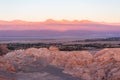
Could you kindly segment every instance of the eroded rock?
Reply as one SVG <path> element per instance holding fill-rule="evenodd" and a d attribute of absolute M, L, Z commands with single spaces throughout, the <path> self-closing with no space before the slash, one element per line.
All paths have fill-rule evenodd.
<path fill-rule="evenodd" d="M 31 49 L 23 50 L 19 50 L 12 52 L 10 52 L 4 56 L 0 58 L 0 71 L 5 71 L 9 73 L 18 73 L 22 71 L 22 73 L 25 72 L 37 72 L 39 69 L 40 71 L 42 70 L 48 65 L 50 65 L 63 69 L 63 72 L 79 78 L 85 80 L 120 80 L 120 48 L 107 48 L 100 51 L 99 51 L 95 54 L 94 55 L 86 51 L 58 51 L 57 49 L 53 48 L 52 49 L 42 48 L 38 49 L 34 48 L 29 48 Z M 38 74 L 42 75 L 39 73 L 38 73 Z"/>

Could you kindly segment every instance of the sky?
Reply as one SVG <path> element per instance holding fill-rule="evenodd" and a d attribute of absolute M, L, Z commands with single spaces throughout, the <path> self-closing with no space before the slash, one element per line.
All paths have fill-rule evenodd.
<path fill-rule="evenodd" d="M 52 19 L 59 20 L 64 19 L 73 20 L 77 19 L 78 20 L 90 20 L 102 22 L 120 22 L 120 0 L 0 0 L 0 20 L 15 20 L 17 19 L 29 21 L 43 21 L 47 19 Z"/>

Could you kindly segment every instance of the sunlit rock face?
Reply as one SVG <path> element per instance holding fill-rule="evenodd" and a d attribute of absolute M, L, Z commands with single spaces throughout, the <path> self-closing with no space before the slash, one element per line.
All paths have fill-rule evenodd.
<path fill-rule="evenodd" d="M 38 49 L 34 48 L 29 48 L 31 49 L 23 50 L 19 50 L 9 53 L 5 56 L 3 57 L 11 64 L 15 66 L 13 67 L 15 67 L 17 71 L 26 71 L 31 70 L 31 72 L 33 68 L 35 68 L 40 67 L 41 69 L 46 66 L 47 66 L 47 65 L 50 61 L 49 55 L 50 57 L 49 51 L 45 48 Z"/>
<path fill-rule="evenodd" d="M 55 52 L 53 50 L 51 54 L 52 60 L 51 65 L 52 65 L 63 68 L 66 69 L 64 68 L 68 69 L 72 68 L 72 69 L 79 65 L 79 66 L 89 64 L 91 63 L 93 58 L 92 54 L 88 53 L 90 52 L 84 51 L 70 51 L 72 52 L 68 51 L 59 51 Z"/>
<path fill-rule="evenodd" d="M 80 80 L 78 79 L 73 77 L 65 74 L 61 72 L 63 71 L 58 69 L 60 68 L 52 67 L 48 67 L 50 66 L 54 66 L 50 63 L 52 63 L 54 59 L 54 57 L 56 57 L 58 53 L 57 53 L 46 48 L 42 48 L 38 49 L 34 48 L 29 48 L 31 49 L 22 50 L 18 50 L 11 52 L 7 54 L 1 58 L 0 59 L 0 75 L 2 74 L 2 78 L 7 78 L 8 74 L 10 78 L 10 79 L 14 79 L 15 78 L 17 80 L 39 80 L 37 79 L 46 80 L 51 80 L 49 79 L 54 80 Z M 2 71 L 3 73 L 1 73 Z M 43 75 L 44 74 L 46 75 Z"/>
<path fill-rule="evenodd" d="M 52 47 L 52 49 L 42 48 L 38 49 L 34 48 L 30 48 L 25 50 L 18 50 L 11 52 L 10 52 L 2 57 L 0 57 L 0 80 L 4 79 L 4 78 L 12 80 L 14 79 L 19 80 L 33 80 L 41 78 L 41 80 L 50 80 L 48 79 L 57 80 L 120 80 L 120 48 L 107 48 L 97 52 L 98 53 L 92 54 L 86 51 L 59 51 L 56 47 Z M 67 75 L 66 74 L 72 75 L 70 77 Z M 72 76 L 77 77 L 77 78 L 73 78 Z M 9 75 L 12 74 L 12 77 Z M 78 77 L 80 79 L 77 79 Z M 54 67 L 49 67 L 52 66 Z M 32 74 L 32 79 L 31 77 Z M 27 76 L 29 77 L 24 77 Z M 61 76 L 62 74 L 62 78 Z M 64 75 L 64 79 L 63 77 Z M 59 70 L 60 69 L 62 70 Z M 61 75 L 58 75 L 59 74 Z M 45 77 L 46 76 L 48 77 Z"/>
<path fill-rule="evenodd" d="M 49 49 L 51 51 L 59 51 L 59 48 L 55 46 L 50 46 Z"/>
<path fill-rule="evenodd" d="M 120 80 L 120 48 L 115 48 L 107 49 L 108 48 L 104 49 L 98 52 L 94 55 L 95 62 L 96 62 L 98 66 L 97 67 L 98 70 L 95 71 L 97 71 L 97 75 L 100 79 L 104 78 L 102 79 L 109 80 Z"/>
<path fill-rule="evenodd" d="M 16 71 L 13 65 L 6 61 L 0 61 L 0 71 L 10 72 L 11 73 L 15 73 Z"/>
<path fill-rule="evenodd" d="M 92 54 L 90 59 L 90 57 L 89 57 L 90 55 L 88 56 L 89 58 L 86 59 L 89 59 L 90 62 L 85 64 L 86 65 L 81 65 L 77 64 L 76 66 L 78 67 L 74 67 L 69 69 L 69 66 L 66 70 L 66 67 L 64 72 L 83 79 L 84 80 L 120 80 L 120 60 L 119 62 L 120 56 L 120 49 L 118 48 L 114 48 L 109 49 L 104 49 L 98 52 L 92 57 Z M 75 61 L 75 60 L 70 61 L 75 65 Z M 85 63 L 84 61 L 83 63 Z M 68 69 L 70 70 L 67 70 Z"/>

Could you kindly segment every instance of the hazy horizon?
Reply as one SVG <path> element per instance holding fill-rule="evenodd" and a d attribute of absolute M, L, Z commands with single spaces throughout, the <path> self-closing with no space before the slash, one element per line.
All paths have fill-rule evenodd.
<path fill-rule="evenodd" d="M 120 4 L 119 6 L 120 1 L 118 0 L 91 0 L 71 0 L 67 1 L 63 0 L 0 0 L 0 11 L 1 9 L 0 16 L 0 37 L 3 36 L 3 37 L 8 36 L 30 36 L 49 37 L 53 38 L 56 37 L 86 37 L 86 36 L 91 37 L 102 36 L 111 37 L 118 36 L 119 38 L 120 26 L 120 9 L 119 11 Z"/>

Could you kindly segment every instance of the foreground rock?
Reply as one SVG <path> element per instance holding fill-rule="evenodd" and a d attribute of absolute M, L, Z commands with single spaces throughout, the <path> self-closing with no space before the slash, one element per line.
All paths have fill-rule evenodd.
<path fill-rule="evenodd" d="M 98 52 L 94 55 L 95 59 L 95 62 L 98 63 L 97 66 L 98 64 L 97 69 L 99 70 L 96 70 L 99 78 L 101 79 L 108 80 L 120 80 L 120 49 L 118 48 L 113 48 L 109 49 L 104 49 Z"/>
<path fill-rule="evenodd" d="M 4 56 L 0 58 L 0 74 L 2 77 L 0 79 L 1 80 L 5 78 L 7 79 L 4 80 L 10 80 L 8 79 L 13 80 L 13 79 L 18 80 L 40 80 L 38 79 L 43 80 L 80 80 L 67 74 L 62 73 L 63 69 L 58 68 L 51 65 L 50 64 L 53 60 L 53 54 L 55 54 L 51 51 L 45 48 L 38 49 L 34 48 L 29 48 L 31 49 L 23 50 L 16 50 L 18 51 L 11 52 Z M 8 76 L 10 78 L 7 78 Z"/>
<path fill-rule="evenodd" d="M 83 79 L 84 80 L 120 80 L 120 49 L 118 48 L 111 49 L 113 48 L 109 49 L 104 49 L 98 52 L 94 55 L 93 54 L 93 59 L 90 55 L 85 55 L 89 57 L 90 56 L 90 58 L 88 58 L 90 62 L 83 65 L 82 65 L 78 63 L 77 66 L 69 69 L 69 68 L 68 66 L 66 70 L 66 67 L 64 72 L 72 75 Z M 85 63 L 84 61 L 83 63 Z"/>
<path fill-rule="evenodd" d="M 1 80 L 8 77 L 8 79 L 25 80 L 39 80 L 37 79 L 46 80 L 87 80 L 120 80 L 120 48 L 114 48 L 104 49 L 94 54 L 94 55 L 86 51 L 70 51 L 72 52 L 66 51 L 59 51 L 56 47 L 52 47 L 48 49 L 44 48 L 36 49 L 37 48 L 32 48 L 25 50 L 19 50 L 12 52 L 11 52 L 0 58 L 0 75 L 3 76 L 0 80 Z"/>

